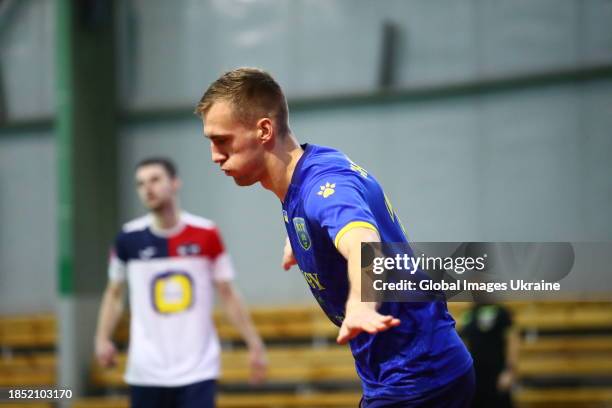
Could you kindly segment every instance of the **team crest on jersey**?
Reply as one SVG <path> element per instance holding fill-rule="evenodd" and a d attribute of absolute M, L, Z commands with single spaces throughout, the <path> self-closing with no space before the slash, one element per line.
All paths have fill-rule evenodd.
<path fill-rule="evenodd" d="M 311 241 L 310 237 L 306 228 L 306 224 L 304 218 L 298 217 L 293 218 L 293 222 L 298 238 L 300 244 L 304 250 L 309 250 L 311 246 Z"/>
<path fill-rule="evenodd" d="M 324 198 L 326 198 L 334 194 L 336 185 L 337 184 L 333 183 L 326 182 L 326 184 L 321 186 L 320 185 L 320 190 L 317 194 L 323 197 Z"/>
<path fill-rule="evenodd" d="M 155 311 L 162 314 L 171 314 L 183 312 L 190 308 L 193 304 L 194 300 L 194 285 L 192 279 L 187 273 L 178 271 L 171 271 L 160 274 L 154 278 L 151 284 L 152 301 Z"/>

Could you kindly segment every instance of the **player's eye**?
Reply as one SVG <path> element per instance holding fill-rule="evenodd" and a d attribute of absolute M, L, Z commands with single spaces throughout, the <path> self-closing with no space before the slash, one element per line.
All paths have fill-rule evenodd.
<path fill-rule="evenodd" d="M 221 136 L 214 136 L 216 137 L 211 138 L 211 142 L 216 146 L 222 145 L 226 143 L 228 139 L 227 137 Z"/>

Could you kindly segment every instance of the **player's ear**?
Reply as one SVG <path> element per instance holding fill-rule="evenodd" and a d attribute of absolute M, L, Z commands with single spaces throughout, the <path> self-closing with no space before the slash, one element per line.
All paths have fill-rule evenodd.
<path fill-rule="evenodd" d="M 180 190 L 182 186 L 182 182 L 180 178 L 178 177 L 174 177 L 173 182 L 174 190 L 176 191 Z"/>
<path fill-rule="evenodd" d="M 256 125 L 257 129 L 257 137 L 262 143 L 266 143 L 270 141 L 274 136 L 274 129 L 273 124 L 270 118 L 265 117 L 259 120 Z"/>

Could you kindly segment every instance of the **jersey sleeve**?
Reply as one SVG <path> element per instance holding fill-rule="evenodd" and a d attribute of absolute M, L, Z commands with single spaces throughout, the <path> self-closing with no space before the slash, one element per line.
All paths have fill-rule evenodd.
<path fill-rule="evenodd" d="M 215 232 L 212 239 L 213 253 L 212 272 L 213 280 L 218 281 L 229 281 L 233 280 L 235 274 L 233 264 L 231 258 L 225 249 L 221 235 L 218 229 L 215 228 Z"/>
<path fill-rule="evenodd" d="M 367 199 L 364 185 L 360 183 L 356 176 L 349 176 L 338 173 L 317 178 L 308 191 L 305 201 L 305 210 L 309 220 L 317 222 L 326 232 L 337 248 L 342 237 L 349 231 L 357 227 L 367 228 L 378 232 L 378 227 Z"/>
<path fill-rule="evenodd" d="M 117 282 L 121 282 L 126 280 L 127 270 L 127 254 L 123 240 L 123 235 L 119 234 L 115 240 L 110 252 L 108 270 L 108 274 L 109 280 Z"/>

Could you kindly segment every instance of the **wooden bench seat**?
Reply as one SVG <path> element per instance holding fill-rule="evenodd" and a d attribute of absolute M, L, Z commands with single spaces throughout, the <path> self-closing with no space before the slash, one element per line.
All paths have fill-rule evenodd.
<path fill-rule="evenodd" d="M 607 337 L 599 338 L 543 338 L 531 343 L 523 343 L 517 371 L 520 377 L 557 376 L 602 376 L 612 374 L 612 344 Z M 304 383 L 313 382 L 357 382 L 353 360 L 348 347 L 334 346 L 315 348 L 309 346 L 293 347 L 273 347 L 268 351 L 269 365 L 268 379 L 272 382 Z M 46 352 L 27 355 L 20 355 L 7 359 L 0 359 L 0 386 L 20 386 L 53 385 L 56 379 L 56 357 L 53 353 Z M 244 383 L 248 381 L 249 373 L 246 350 L 223 350 L 222 357 L 222 370 L 221 383 Z M 127 356 L 121 353 L 118 366 L 110 369 L 103 369 L 94 364 L 92 371 L 92 382 L 99 387 L 124 387 L 123 376 Z"/>
<path fill-rule="evenodd" d="M 592 329 L 612 329 L 612 302 L 549 302 L 514 302 L 505 304 L 514 314 L 517 326 L 524 330 L 569 330 Z M 267 340 L 281 341 L 285 340 L 322 338 L 333 339 L 337 334 L 337 329 L 316 305 L 303 305 L 299 306 L 277 306 L 255 307 L 251 309 L 251 315 L 262 337 Z M 9 348 L 27 348 L 54 347 L 57 340 L 57 327 L 55 315 L 50 314 L 10 317 L 0 317 L 0 347 Z M 221 311 L 217 310 L 214 317 L 220 337 L 225 340 L 240 340 L 239 334 L 227 320 Z M 121 344 L 127 343 L 129 335 L 129 318 L 126 314 L 121 320 L 114 338 Z M 464 302 L 449 302 L 449 310 L 457 321 L 458 329 L 461 325 L 461 316 L 472 304 Z"/>
<path fill-rule="evenodd" d="M 304 383 L 331 382 L 357 382 L 353 360 L 347 347 L 336 346 L 326 347 L 320 349 L 305 346 L 301 347 L 271 348 L 268 352 L 269 365 L 268 380 L 272 382 Z M 593 350 L 581 348 L 580 352 L 562 353 L 541 353 L 533 352 L 522 354 L 518 364 L 518 373 L 520 377 L 565 377 L 569 376 L 598 377 L 612 374 L 612 355 L 609 344 L 598 341 L 592 343 L 597 347 Z M 222 373 L 220 381 L 224 383 L 243 383 L 248 381 L 249 374 L 246 351 L 242 350 L 223 351 L 222 358 Z M 123 387 L 123 373 L 125 365 L 125 354 L 119 358 L 119 365 L 111 369 L 93 368 L 92 380 L 95 385 L 103 387 Z M 589 341 L 574 343 L 571 347 L 590 345 Z M 553 344 L 557 348 L 562 346 Z"/>
<path fill-rule="evenodd" d="M 612 302 L 571 302 L 567 303 L 559 302 L 511 302 L 503 305 L 511 311 L 517 328 L 524 331 L 553 331 L 599 329 L 612 329 Z M 461 329 L 463 313 L 469 309 L 470 303 L 456 303 L 449 303 L 449 310 L 457 322 L 457 328 Z"/>
<path fill-rule="evenodd" d="M 336 346 L 333 341 L 338 330 L 315 305 L 283 307 L 259 307 L 252 310 L 253 319 L 264 338 L 269 341 L 303 341 L 299 347 L 272 345 L 269 349 L 269 381 L 273 383 L 313 384 L 334 382 L 357 383 L 353 360 L 347 347 Z M 555 377 L 564 378 L 569 376 L 591 378 L 608 377 L 612 371 L 612 335 L 586 336 L 555 335 L 528 337 L 522 342 L 518 371 L 521 378 Z M 53 347 L 57 339 L 54 315 L 0 317 L 0 347 L 10 349 L 0 360 L 0 387 L 55 385 L 57 363 L 55 354 L 38 349 Z M 587 303 L 573 302 L 566 303 L 552 302 L 514 302 L 507 305 L 513 312 L 518 326 L 525 330 L 545 331 L 550 330 L 612 329 L 612 303 L 600 302 Z M 246 352 L 241 349 L 223 351 L 221 382 L 228 384 L 245 384 L 249 375 Z M 91 371 L 92 382 L 98 387 L 113 388 L 124 388 L 123 376 L 125 365 L 125 353 L 119 357 L 119 366 L 106 371 L 94 365 Z M 222 339 L 237 340 L 238 334 L 218 310 L 215 315 Z M 470 307 L 470 303 L 449 303 L 449 308 L 460 323 L 459 316 Z M 129 319 L 125 316 L 120 326 L 119 336 L 127 340 Z M 313 339 L 325 339 L 323 348 L 312 347 Z M 12 347 L 19 348 L 18 352 L 12 354 Z M 28 347 L 36 351 L 28 352 Z"/>
<path fill-rule="evenodd" d="M 518 370 L 519 377 L 540 377 L 544 376 L 567 377 L 588 377 L 612 376 L 612 354 L 604 354 L 600 355 L 557 355 L 537 356 L 519 359 L 517 371 Z"/>
<path fill-rule="evenodd" d="M 532 353 L 536 353 L 540 354 L 545 353 L 591 353 L 612 352 L 612 335 L 600 336 L 558 336 L 540 337 L 533 339 L 528 338 L 521 341 L 520 350 L 520 355 L 525 356 Z"/>
<path fill-rule="evenodd" d="M 56 369 L 57 359 L 54 353 L 48 352 L 40 352 L 27 355 L 17 355 L 10 358 L 6 358 L 0 359 L 0 386 L 5 387 L 32 387 L 42 385 L 54 385 L 56 382 Z"/>
<path fill-rule="evenodd" d="M 55 346 L 57 340 L 56 319 L 54 315 L 50 314 L 43 314 L 41 315 L 33 315 L 12 317 L 8 316 L 0 317 L 0 347 L 30 347 L 51 347 Z"/>
<path fill-rule="evenodd" d="M 584 408 L 600 408 L 612 406 L 612 387 L 595 387 L 583 388 L 575 387 L 571 388 L 538 389 L 523 389 L 514 394 L 514 399 L 519 408 L 548 408 L 552 407 L 559 408 L 579 407 Z"/>
<path fill-rule="evenodd" d="M 340 382 L 359 382 L 354 367 L 354 362 L 348 347 L 334 346 L 317 349 L 309 346 L 302 347 L 278 347 L 269 349 L 267 354 L 269 363 L 268 376 L 268 381 L 280 383 Z M 243 350 L 230 350 L 222 352 L 222 371 L 220 381 L 224 383 L 247 383 L 250 374 L 248 365 L 247 352 Z M 124 387 L 123 374 L 125 369 L 126 357 L 124 353 L 119 357 L 117 366 L 106 370 L 94 364 L 91 379 L 93 384 L 102 387 Z"/>

